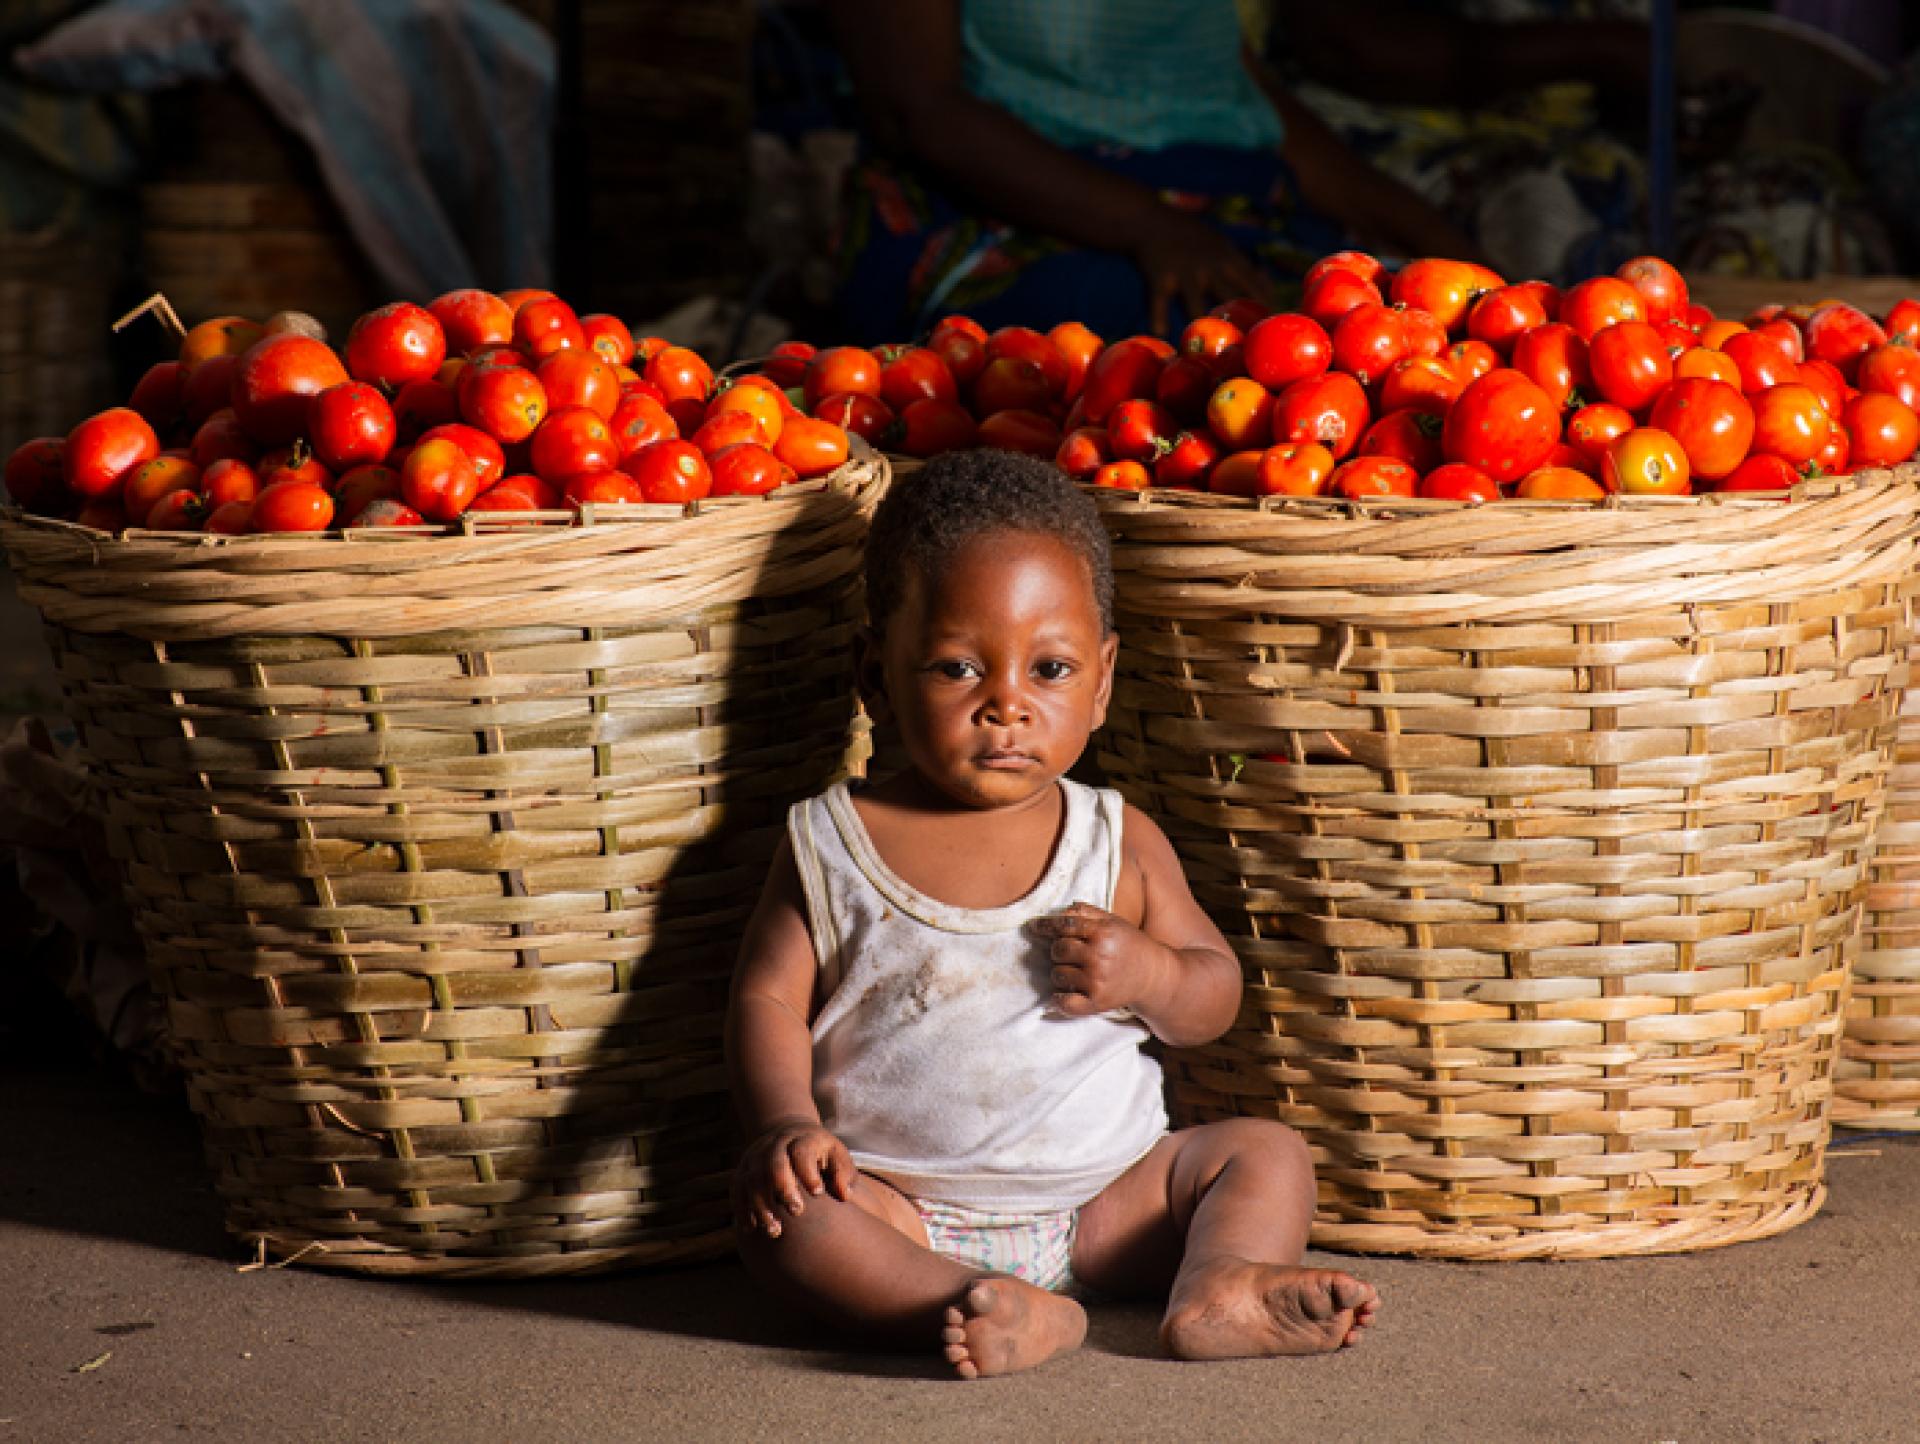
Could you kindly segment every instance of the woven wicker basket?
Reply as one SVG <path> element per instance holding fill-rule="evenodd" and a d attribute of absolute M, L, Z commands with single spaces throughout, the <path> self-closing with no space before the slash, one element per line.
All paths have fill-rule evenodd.
<path fill-rule="evenodd" d="M 1867 897 L 1866 941 L 1858 961 L 1837 1074 L 1834 1122 L 1851 1127 L 1920 1132 L 1920 687 L 1913 688 L 1904 698 L 1887 798 L 1886 815 L 1879 834 Z"/>
<path fill-rule="evenodd" d="M 863 542 L 887 469 L 868 452 L 826 481 L 691 508 L 613 507 L 577 526 L 508 525 L 428 537 L 374 531 L 319 538 L 105 535 L 10 513 L 0 525 L 23 597 L 41 610 L 107 815 L 233 1232 L 278 1257 L 363 1272 L 501 1277 L 572 1273 L 709 1256 L 729 1247 L 727 1183 L 732 1142 L 720 1031 L 733 951 L 789 806 L 846 767 Z"/>
<path fill-rule="evenodd" d="M 1177 1115 L 1186 1123 L 1239 1114 L 1282 1118 L 1306 1135 L 1318 1160 L 1318 1242 L 1337 1249 L 1488 1259 L 1671 1252 L 1759 1238 L 1807 1218 L 1819 1206 L 1838 1037 L 1904 677 L 1920 471 L 1820 483 L 1791 505 L 1730 497 L 1615 507 L 1284 504 L 1280 507 L 1164 493 L 1099 497 L 1115 538 L 1122 664 L 1099 761 L 1123 792 L 1167 828 L 1200 898 L 1236 944 L 1248 981 L 1241 1018 L 1221 1043 L 1168 1060 Z"/>

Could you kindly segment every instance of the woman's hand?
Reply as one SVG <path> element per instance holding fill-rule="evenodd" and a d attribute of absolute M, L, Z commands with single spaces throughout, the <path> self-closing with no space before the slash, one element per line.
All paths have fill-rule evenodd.
<path fill-rule="evenodd" d="M 1189 320 L 1204 315 L 1214 305 L 1243 296 L 1265 299 L 1271 289 L 1268 281 L 1247 254 L 1203 218 L 1155 201 L 1142 210 L 1135 233 L 1126 248 L 1147 282 L 1152 330 L 1158 335 L 1168 334 L 1171 303 L 1178 298 Z"/>
<path fill-rule="evenodd" d="M 826 1195 L 848 1202 L 857 1172 L 845 1145 L 819 1122 L 808 1118 L 777 1121 L 748 1145 L 735 1172 L 732 1191 L 736 1225 L 777 1239 L 782 1232 L 781 1211 L 794 1215 L 804 1212 L 806 1197 Z"/>

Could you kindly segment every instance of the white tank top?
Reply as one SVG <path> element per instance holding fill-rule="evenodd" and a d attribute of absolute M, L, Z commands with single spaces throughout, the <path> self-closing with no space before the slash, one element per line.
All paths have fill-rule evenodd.
<path fill-rule="evenodd" d="M 806 898 L 824 1002 L 812 1028 L 815 1097 L 826 1126 L 847 1145 L 857 1166 L 915 1197 L 1015 1212 L 1072 1209 L 1087 1201 L 1152 1148 L 1167 1127 L 1159 1065 L 1141 1051 L 1151 1034 L 1127 1012 L 1070 1019 L 1051 1007 L 1049 941 L 1030 936 L 1024 925 L 1080 901 L 1111 909 L 1121 862 L 1123 804 L 1118 794 L 1063 780 L 1065 823 L 1045 876 L 1027 896 L 1005 907 L 973 911 L 940 903 L 908 885 L 879 858 L 843 783 L 791 809 L 788 827 Z"/>

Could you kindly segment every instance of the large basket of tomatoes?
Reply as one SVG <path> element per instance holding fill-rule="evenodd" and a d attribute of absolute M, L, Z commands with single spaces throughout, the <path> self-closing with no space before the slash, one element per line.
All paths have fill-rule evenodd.
<path fill-rule="evenodd" d="M 846 767 L 862 545 L 887 467 L 866 448 L 786 422 L 784 398 L 750 386 L 713 393 L 700 358 L 576 316 L 551 298 L 462 294 L 364 317 L 338 353 L 311 334 L 226 320 L 187 332 L 181 359 L 120 410 L 15 454 L 0 531 L 21 593 L 43 616 L 234 1233 L 270 1255 L 363 1272 L 501 1277 L 570 1273 L 701 1257 L 727 1248 L 731 1134 L 720 1038 L 733 946 L 790 806 Z"/>
<path fill-rule="evenodd" d="M 1094 359 L 1081 396 L 1114 380 L 1079 419 L 1105 434 L 1077 441 L 1146 472 L 1096 489 L 1114 537 L 1121 662 L 1099 764 L 1174 839 L 1199 897 L 1233 940 L 1246 970 L 1245 1007 L 1225 1039 L 1168 1060 L 1177 1118 L 1276 1117 L 1302 1130 L 1317 1157 L 1319 1242 L 1340 1249 L 1483 1259 L 1666 1253 L 1760 1238 L 1810 1217 L 1821 1202 L 1840 1041 L 1905 682 L 1920 489 L 1911 404 L 1873 386 L 1853 317 L 1756 317 L 1734 324 L 1689 310 L 1679 276 L 1650 259 L 1565 294 L 1431 261 L 1388 275 L 1362 257 L 1336 257 L 1308 285 L 1303 313 L 1209 318 L 1176 350 L 1125 340 Z M 1146 406 L 1166 407 L 1166 372 L 1221 342 L 1237 349 L 1204 405 L 1234 426 L 1120 440 Z"/>

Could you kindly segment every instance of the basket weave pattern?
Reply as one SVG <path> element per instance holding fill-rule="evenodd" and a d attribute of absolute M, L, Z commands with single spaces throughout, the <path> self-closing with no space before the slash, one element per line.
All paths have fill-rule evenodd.
<path fill-rule="evenodd" d="M 1217 1044 L 1169 1059 L 1176 1114 L 1184 1123 L 1236 1115 L 1276 1117 L 1302 1130 L 1316 1154 L 1322 1246 L 1464 1258 L 1574 1257 L 1690 1249 L 1760 1237 L 1807 1218 L 1819 1205 L 1837 1045 L 1905 669 L 1908 572 L 1915 557 L 1915 476 L 1879 474 L 1825 486 L 1799 501 L 1396 509 L 1356 516 L 1319 502 L 1269 510 L 1206 498 L 1100 498 L 1115 539 L 1122 666 L 1099 760 L 1116 785 L 1169 831 L 1197 893 L 1240 953 L 1247 987 L 1237 1026 Z"/>
<path fill-rule="evenodd" d="M 3 531 L 23 595 L 41 609 L 111 828 L 233 1231 L 277 1256 L 368 1272 L 508 1277 L 578 1272 L 707 1256 L 726 1248 L 732 1135 L 720 1034 L 733 952 L 791 802 L 825 785 L 846 763 L 861 548 L 886 467 L 869 457 L 824 482 L 752 500 L 679 508 L 621 508 L 622 519 L 434 537 L 104 538 L 13 514 Z"/>
<path fill-rule="evenodd" d="M 1836 1084 L 1834 1122 L 1845 1126 L 1906 1131 L 1920 1130 L 1920 689 L 1909 689 L 1903 703 L 1887 797 L 1886 816 L 1880 830 L 1867 898 L 1866 940 L 1856 968 Z"/>

